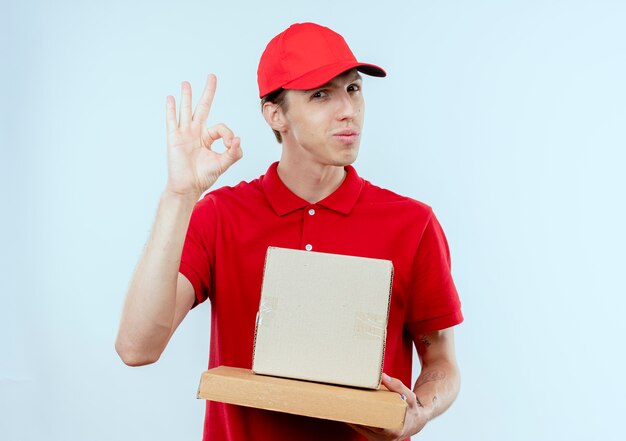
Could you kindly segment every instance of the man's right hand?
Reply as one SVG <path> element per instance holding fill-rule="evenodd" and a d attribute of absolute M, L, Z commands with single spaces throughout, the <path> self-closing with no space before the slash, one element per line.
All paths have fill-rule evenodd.
<path fill-rule="evenodd" d="M 181 99 L 179 120 L 176 116 L 176 104 L 173 96 L 167 96 L 166 101 L 166 112 L 168 163 L 168 179 L 166 191 L 176 194 L 197 197 L 213 185 L 222 173 L 243 156 L 240 144 L 240 138 L 234 136 L 233 132 L 223 124 L 218 124 L 209 128 L 205 126 L 215 93 L 217 80 L 214 74 L 209 74 L 204 90 L 195 110 L 192 115 L 192 102 L 191 87 L 189 83 L 184 81 L 181 87 Z M 221 153 L 214 152 L 211 148 L 212 143 L 221 138 L 225 146 L 225 151 Z"/>

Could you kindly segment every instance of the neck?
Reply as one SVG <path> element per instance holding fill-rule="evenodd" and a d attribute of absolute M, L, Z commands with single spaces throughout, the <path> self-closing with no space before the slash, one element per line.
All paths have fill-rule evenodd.
<path fill-rule="evenodd" d="M 289 190 L 302 199 L 312 204 L 324 199 L 335 191 L 343 182 L 347 173 L 343 166 L 326 165 L 316 164 L 314 167 L 307 163 L 304 167 L 301 162 L 292 162 L 283 156 L 278 165 L 277 171 L 281 180 Z"/>

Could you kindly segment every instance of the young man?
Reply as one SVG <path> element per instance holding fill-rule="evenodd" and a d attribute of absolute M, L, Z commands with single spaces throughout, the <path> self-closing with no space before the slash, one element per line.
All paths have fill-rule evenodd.
<path fill-rule="evenodd" d="M 358 62 L 341 36 L 323 26 L 307 23 L 292 26 L 271 40 L 259 62 L 258 79 L 263 115 L 282 145 L 281 161 L 271 165 L 266 174 L 250 182 L 215 190 L 198 200 L 230 166 L 242 157 L 240 141 L 226 125 L 204 127 L 216 88 L 215 76 L 209 76 L 200 101 L 192 114 L 190 85 L 184 81 L 178 121 L 173 96 L 166 99 L 168 178 L 160 203 L 154 227 L 129 288 L 115 347 L 125 363 L 135 366 L 155 362 L 187 312 L 205 299 L 211 299 L 211 342 L 209 366 L 251 367 L 255 319 L 258 307 L 265 253 L 269 246 L 387 259 L 395 264 L 382 384 L 406 398 L 408 409 L 404 427 L 394 432 L 207 401 L 204 440 L 403 440 L 420 431 L 428 421 L 446 410 L 458 394 L 459 382 L 451 327 L 462 321 L 459 301 L 450 272 L 449 254 L 445 236 L 429 206 L 380 188 L 359 177 L 352 166 L 359 149 L 364 110 L 360 72 L 375 76 L 386 76 L 380 67 Z M 423 371 L 410 390 L 412 345 L 417 349 Z M 221 138 L 227 148 L 222 154 L 211 151 L 211 144 Z"/>

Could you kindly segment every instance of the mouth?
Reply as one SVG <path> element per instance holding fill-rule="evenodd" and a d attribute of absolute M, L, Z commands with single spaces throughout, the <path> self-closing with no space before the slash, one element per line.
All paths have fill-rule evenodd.
<path fill-rule="evenodd" d="M 357 140 L 360 134 L 357 131 L 349 129 L 351 130 L 343 130 L 334 134 L 333 136 L 340 141 L 344 143 L 351 143 Z"/>

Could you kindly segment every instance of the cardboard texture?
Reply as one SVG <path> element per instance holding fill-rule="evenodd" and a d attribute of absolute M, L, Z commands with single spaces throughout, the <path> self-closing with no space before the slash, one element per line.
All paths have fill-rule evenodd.
<path fill-rule="evenodd" d="M 398 394 L 387 390 L 367 390 L 254 374 L 251 370 L 222 366 L 203 372 L 200 383 L 197 398 L 312 417 L 382 428 L 395 429 L 403 426 L 407 405 Z"/>
<path fill-rule="evenodd" d="M 384 260 L 270 247 L 267 252 L 259 311 L 257 317 L 252 369 L 255 373 L 327 383 L 375 389 L 379 387 L 381 380 L 393 269 L 392 262 Z"/>

